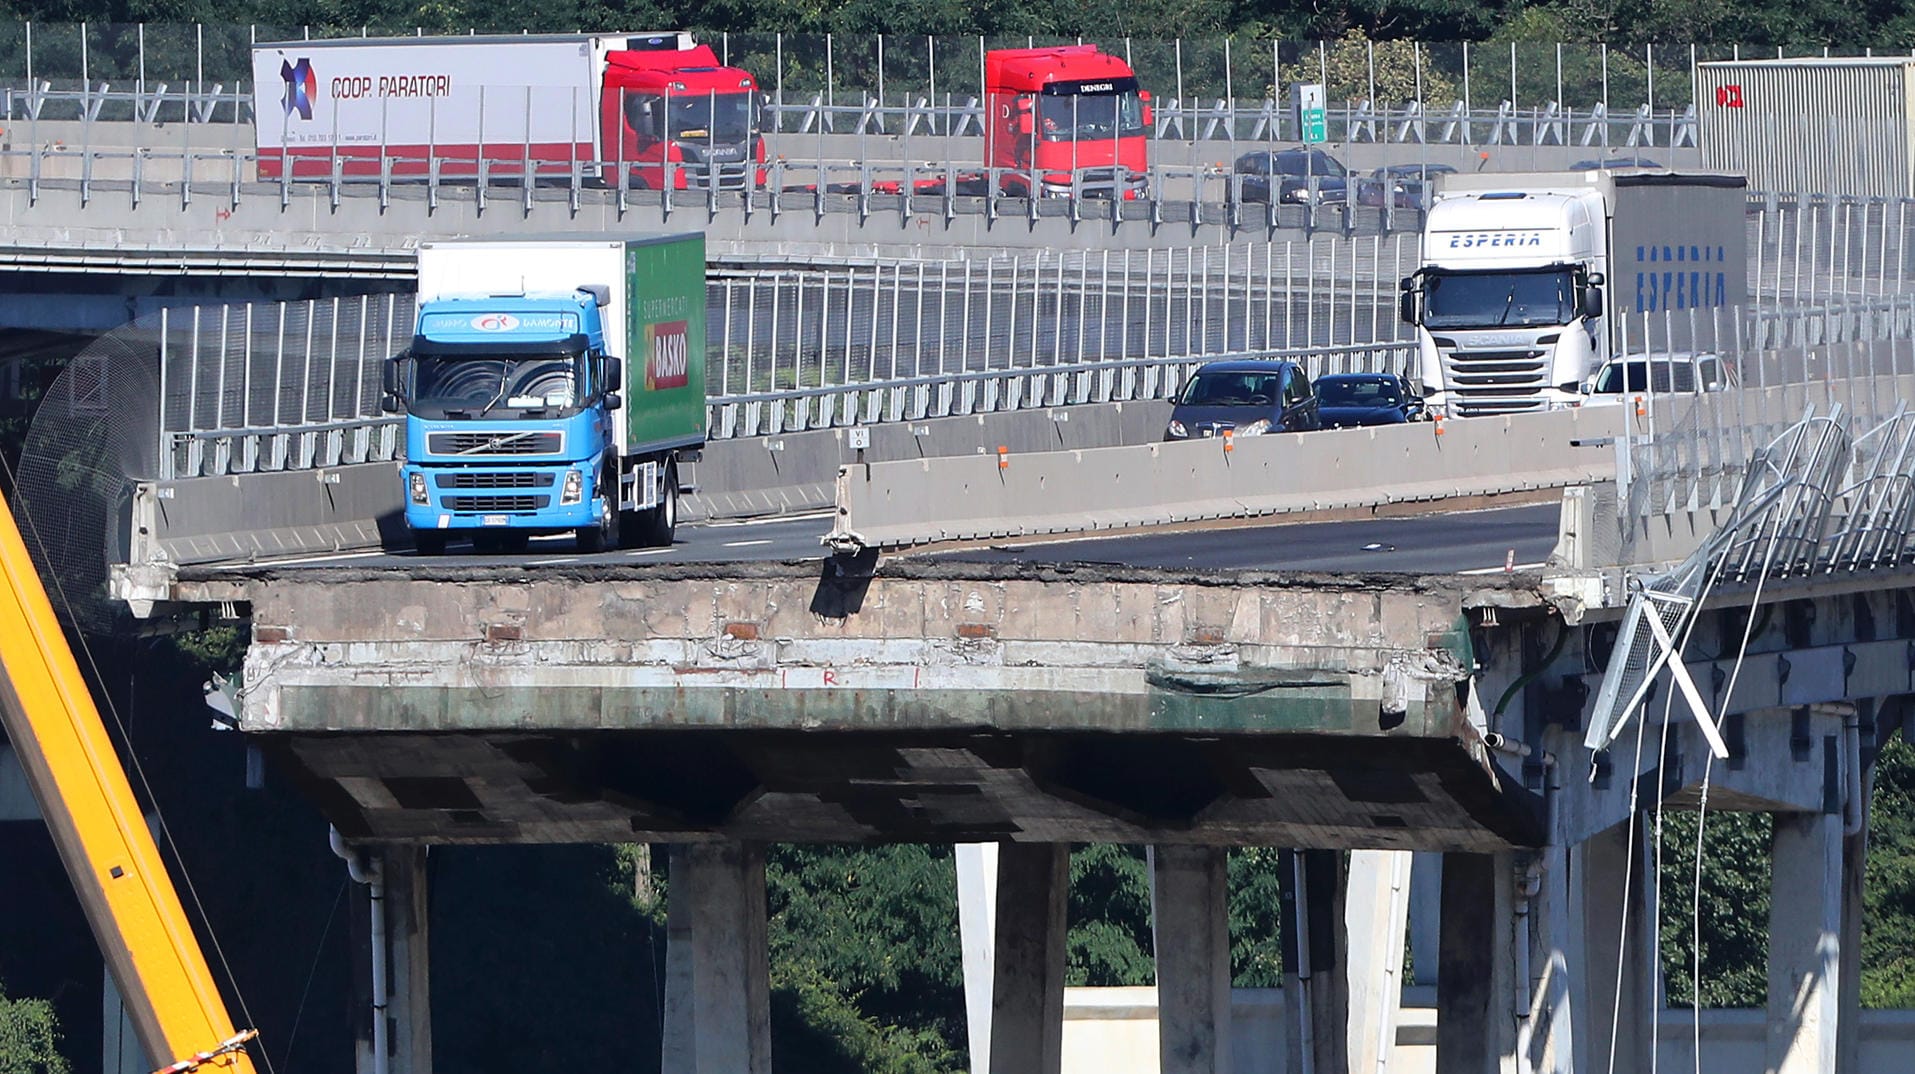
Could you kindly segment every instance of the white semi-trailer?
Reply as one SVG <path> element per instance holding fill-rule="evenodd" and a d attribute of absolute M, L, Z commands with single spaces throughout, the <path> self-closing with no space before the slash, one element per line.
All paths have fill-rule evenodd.
<path fill-rule="evenodd" d="M 1577 404 L 1583 382 L 1611 356 L 1707 350 L 1731 336 L 1746 295 L 1745 179 L 1736 175 L 1602 170 L 1583 173 L 1442 174 L 1426 220 L 1419 269 L 1402 283 L 1401 316 L 1414 327 L 1419 350 L 1416 369 L 1432 413 L 1459 416 L 1517 412 Z"/>

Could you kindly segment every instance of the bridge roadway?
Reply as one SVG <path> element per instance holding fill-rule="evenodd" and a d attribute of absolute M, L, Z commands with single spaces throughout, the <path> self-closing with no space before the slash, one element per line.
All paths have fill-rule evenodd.
<path fill-rule="evenodd" d="M 1497 572 L 1512 564 L 1528 572 L 1538 568 L 1557 541 L 1560 509 L 1554 503 L 1405 517 L 1245 525 L 1215 524 L 1201 528 L 1083 540 L 1001 543 L 935 554 L 941 561 L 1007 563 L 1098 563 L 1157 568 L 1461 574 Z M 483 569 L 521 567 L 529 570 L 578 564 L 787 562 L 824 559 L 822 539 L 832 528 L 828 512 L 802 517 L 682 524 L 673 546 L 590 553 L 575 552 L 569 537 L 537 538 L 526 553 L 511 556 L 481 555 L 456 542 L 448 554 L 428 559 L 407 551 L 370 551 L 264 559 L 254 564 L 210 567 L 209 575 L 258 569 L 404 569 L 407 565 Z"/>
<path fill-rule="evenodd" d="M 1682 706 L 1649 705 L 1612 749 L 1582 747 L 1622 615 L 1612 578 L 1570 561 L 1503 574 L 1511 550 L 1526 569 L 1552 544 L 1547 506 L 1419 519 L 1267 526 L 912 555 L 815 557 L 825 519 L 687 529 L 682 551 L 583 560 L 558 541 L 511 561 L 455 557 L 181 568 L 178 598 L 232 609 L 250 624 L 239 727 L 285 763 L 340 830 L 422 889 L 418 844 L 635 840 L 672 844 L 674 892 L 667 1041 L 696 1039 L 700 1069 L 769 1071 L 761 846 L 778 841 L 996 842 L 994 961 L 988 1038 L 1004 1069 L 1056 1071 L 1068 846 L 1094 840 L 1154 845 L 1162 1044 L 1167 1072 L 1230 1071 L 1224 852 L 1234 845 L 1302 848 L 1286 924 L 1332 961 L 1285 1028 L 1297 1069 L 1375 1069 L 1361 1052 L 1392 1016 L 1403 919 L 1389 908 L 1415 850 L 1441 852 L 1438 1069 L 1500 1070 L 1520 1052 L 1540 1071 L 1609 1070 L 1648 1071 L 1655 986 L 1647 930 L 1653 887 L 1624 863 L 1649 859 L 1633 810 L 1650 799 L 1690 808 L 1707 779 L 1710 808 L 1775 813 L 1767 1068 L 1785 1074 L 1831 1071 L 1855 1012 L 1853 967 L 1872 749 L 1906 722 L 1909 568 L 1728 582 L 1696 625 L 1683 665 L 1722 728 L 1729 756 L 1704 774 L 1708 745 Z M 394 1018 L 422 1019 L 408 999 L 427 969 L 425 925 L 394 917 Z M 423 1073 L 424 1056 L 398 1055 L 392 1070 Z M 1347 874 L 1327 850 L 1353 850 Z"/>

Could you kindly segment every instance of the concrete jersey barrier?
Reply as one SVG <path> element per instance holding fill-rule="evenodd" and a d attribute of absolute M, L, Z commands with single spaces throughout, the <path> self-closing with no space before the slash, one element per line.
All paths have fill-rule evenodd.
<path fill-rule="evenodd" d="M 898 548 L 929 543 L 1079 532 L 1419 502 L 1547 489 L 1614 479 L 1616 457 L 1609 438 L 1622 429 L 1617 407 L 1463 419 L 1442 422 L 1081 450 L 914 460 L 841 466 L 837 482 L 837 520 L 825 542 L 842 551 Z"/>

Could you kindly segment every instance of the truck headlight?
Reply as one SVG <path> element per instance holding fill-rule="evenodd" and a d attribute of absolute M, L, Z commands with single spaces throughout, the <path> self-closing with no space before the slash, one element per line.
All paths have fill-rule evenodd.
<path fill-rule="evenodd" d="M 561 505 L 570 505 L 579 503 L 582 499 L 582 472 L 577 469 L 571 469 L 566 472 L 563 482 L 561 496 Z"/>
<path fill-rule="evenodd" d="M 409 475 L 409 490 L 411 502 L 416 505 L 425 505 L 429 503 L 429 496 L 426 478 L 422 473 L 414 472 Z"/>
<path fill-rule="evenodd" d="M 1259 419 L 1248 424 L 1236 427 L 1235 436 L 1254 436 L 1268 433 L 1272 427 L 1270 419 Z"/>

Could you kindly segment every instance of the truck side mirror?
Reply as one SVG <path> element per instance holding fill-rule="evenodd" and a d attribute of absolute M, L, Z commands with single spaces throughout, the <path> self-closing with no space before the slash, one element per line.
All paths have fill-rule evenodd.
<path fill-rule="evenodd" d="M 622 408 L 622 396 L 616 392 L 609 392 L 604 397 L 604 408 L 608 412 L 616 411 Z"/>
<path fill-rule="evenodd" d="M 1414 289 L 1407 287 L 1399 294 L 1399 315 L 1402 322 L 1409 324 L 1417 324 L 1417 293 Z M 1406 285 L 1412 281 L 1405 280 Z"/>
<path fill-rule="evenodd" d="M 622 359 L 615 357 L 606 357 L 603 374 L 604 382 L 609 390 L 614 391 L 622 384 L 624 375 Z"/>
<path fill-rule="evenodd" d="M 1593 319 L 1603 315 L 1604 307 L 1604 297 L 1602 288 L 1593 284 L 1584 287 L 1581 292 L 1579 306 L 1580 312 L 1585 319 Z"/>
<path fill-rule="evenodd" d="M 1154 114 L 1151 95 L 1149 91 L 1140 91 L 1141 113 L 1142 123 L 1148 133 L 1150 128 L 1154 127 Z"/>
<path fill-rule="evenodd" d="M 400 413 L 403 409 L 403 403 L 400 382 L 400 363 L 404 357 L 392 357 L 384 362 L 382 370 L 382 394 L 381 403 L 382 411 L 386 413 Z"/>

